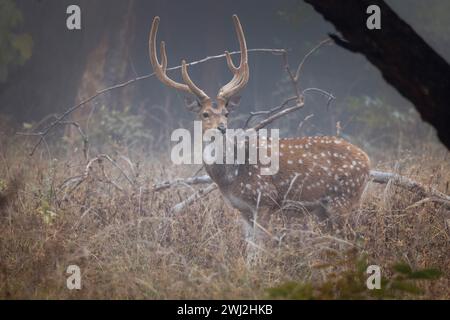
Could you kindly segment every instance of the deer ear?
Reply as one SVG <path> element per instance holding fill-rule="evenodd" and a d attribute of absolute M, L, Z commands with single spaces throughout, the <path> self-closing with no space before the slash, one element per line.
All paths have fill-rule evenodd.
<path fill-rule="evenodd" d="M 196 112 L 196 113 L 200 111 L 201 110 L 201 106 L 198 100 L 192 97 L 185 97 L 185 103 L 186 107 L 189 111 Z"/>
<path fill-rule="evenodd" d="M 227 103 L 227 107 L 230 111 L 239 106 L 241 98 L 241 96 L 234 96 L 230 98 Z"/>

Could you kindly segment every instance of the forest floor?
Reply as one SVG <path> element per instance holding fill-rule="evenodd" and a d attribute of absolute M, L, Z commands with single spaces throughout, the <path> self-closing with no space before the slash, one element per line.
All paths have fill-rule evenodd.
<path fill-rule="evenodd" d="M 400 262 L 415 270 L 426 268 L 437 268 L 443 273 L 438 280 L 413 282 L 423 291 L 405 290 L 392 298 L 450 299 L 450 215 L 441 204 L 428 200 L 422 201 L 414 194 L 391 185 L 368 184 L 359 205 L 351 212 L 343 229 L 338 233 L 324 231 L 310 215 L 304 214 L 294 223 L 287 224 L 282 218 L 274 219 L 264 232 L 267 236 L 253 248 L 258 252 L 253 262 L 247 260 L 247 243 L 243 235 L 239 214 L 225 205 L 219 192 L 215 191 L 196 202 L 174 217 L 169 214 L 171 208 L 192 194 L 192 187 L 182 185 L 158 192 L 151 192 L 152 183 L 178 177 L 189 177 L 195 170 L 191 167 L 173 167 L 160 160 L 129 152 L 110 154 L 120 169 L 107 160 L 93 162 L 86 176 L 86 161 L 80 156 L 49 156 L 44 147 L 32 157 L 28 156 L 29 146 L 14 140 L 4 139 L 0 144 L 0 298 L 51 299 L 256 299 L 272 297 L 315 298 L 373 298 L 366 289 L 347 294 L 349 280 L 341 282 L 349 274 L 354 275 L 353 282 L 367 279 L 366 271 L 348 271 L 361 261 L 381 267 L 382 276 L 389 279 L 395 275 L 392 266 Z M 399 173 L 448 194 L 450 175 L 449 152 L 431 148 L 413 150 L 397 160 L 375 163 L 377 169 Z M 81 271 L 81 290 L 69 290 L 66 285 L 68 265 L 78 265 Z M 300 283 L 297 295 L 285 291 Z M 358 287 L 365 287 L 365 283 L 352 283 Z"/>

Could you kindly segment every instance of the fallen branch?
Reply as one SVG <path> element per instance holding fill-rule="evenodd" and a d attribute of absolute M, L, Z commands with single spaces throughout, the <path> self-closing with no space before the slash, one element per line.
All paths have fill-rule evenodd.
<path fill-rule="evenodd" d="M 178 213 L 191 204 L 201 198 L 207 195 L 218 188 L 218 187 L 214 182 L 207 187 L 203 189 L 201 189 L 193 194 L 185 200 L 179 203 L 172 208 L 171 213 L 174 214 Z"/>
<path fill-rule="evenodd" d="M 390 182 L 395 186 L 400 187 L 418 195 L 423 199 L 434 200 L 443 204 L 448 208 L 450 208 L 450 196 L 447 195 L 431 187 L 427 187 L 413 180 L 403 176 L 394 173 L 384 172 L 373 170 L 370 173 L 371 181 L 381 184 L 386 184 Z"/>
<path fill-rule="evenodd" d="M 180 178 L 172 180 L 165 181 L 161 183 L 157 184 L 154 185 L 152 191 L 157 192 L 157 191 L 161 191 L 172 187 L 178 185 L 191 185 L 204 184 L 211 183 L 213 182 L 211 178 L 207 175 L 203 175 L 205 176 L 200 176 L 188 178 L 184 179 Z"/>
<path fill-rule="evenodd" d="M 397 187 L 407 190 L 420 196 L 422 200 L 415 204 L 419 204 L 431 201 L 442 203 L 447 209 L 450 209 L 450 196 L 447 195 L 433 188 L 425 186 L 411 179 L 394 173 L 378 171 L 379 170 L 370 170 L 370 181 L 380 184 L 386 184 L 390 182 Z M 176 179 L 172 181 L 166 181 L 154 186 L 153 191 L 161 191 L 175 186 L 184 184 L 189 185 L 210 184 L 208 187 L 197 192 L 192 195 L 187 199 L 174 207 L 172 211 L 176 213 L 180 211 L 184 208 L 217 188 L 210 177 L 207 175 L 202 176 L 183 179 Z"/>

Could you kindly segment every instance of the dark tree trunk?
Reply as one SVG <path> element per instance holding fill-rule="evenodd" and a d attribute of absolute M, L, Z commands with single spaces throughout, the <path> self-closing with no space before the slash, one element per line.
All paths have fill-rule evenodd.
<path fill-rule="evenodd" d="M 449 103 L 450 97 L 450 65 L 438 54 L 404 21 L 382 0 L 348 0 L 344 1 L 316 0 L 304 0 L 310 4 L 327 20 L 332 23 L 345 39 L 342 39 L 336 35 L 330 35 L 337 44 L 351 51 L 363 54 L 373 65 L 379 69 L 385 80 L 398 90 L 403 96 L 414 104 L 424 120 L 428 122 L 436 128 L 440 140 L 450 149 L 450 133 L 449 127 L 450 113 Z M 381 10 L 381 30 L 369 30 L 366 26 L 366 21 L 369 16 L 366 12 L 368 5 L 378 5 Z"/>

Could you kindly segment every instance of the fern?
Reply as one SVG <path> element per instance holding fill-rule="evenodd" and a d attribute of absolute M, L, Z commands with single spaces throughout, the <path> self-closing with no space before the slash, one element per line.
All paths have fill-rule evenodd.
<path fill-rule="evenodd" d="M 381 276 L 381 289 L 369 290 L 366 285 L 367 275 L 366 270 L 369 265 L 367 257 L 363 256 L 359 256 L 353 252 L 349 252 L 347 259 L 336 261 L 335 265 L 343 265 L 344 269 L 339 273 L 330 273 L 327 280 L 321 283 L 317 284 L 310 282 L 303 283 L 297 282 L 287 282 L 276 287 L 267 289 L 267 298 L 274 299 L 305 300 L 354 299 L 397 299 L 406 298 L 423 294 L 423 290 L 418 286 L 418 280 L 427 281 L 435 280 L 440 278 L 442 273 L 437 269 L 427 269 L 413 270 L 411 266 L 406 263 L 402 262 L 397 263 L 387 270 L 384 270 L 383 274 L 393 274 L 389 277 Z"/>

